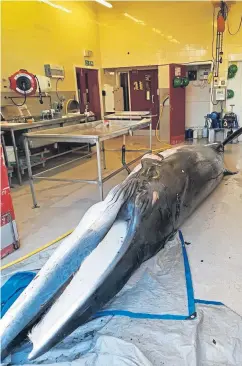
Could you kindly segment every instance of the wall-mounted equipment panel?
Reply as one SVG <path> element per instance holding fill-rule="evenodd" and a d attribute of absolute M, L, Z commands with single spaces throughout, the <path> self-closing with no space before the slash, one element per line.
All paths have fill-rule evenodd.
<path fill-rule="evenodd" d="M 215 97 L 216 101 L 225 101 L 226 99 L 226 88 L 222 87 L 223 88 L 216 88 L 215 91 Z"/>
<path fill-rule="evenodd" d="M 45 70 L 45 74 L 47 77 L 54 78 L 64 79 L 65 75 L 64 71 L 64 67 L 62 66 L 50 64 L 45 64 L 44 66 Z"/>

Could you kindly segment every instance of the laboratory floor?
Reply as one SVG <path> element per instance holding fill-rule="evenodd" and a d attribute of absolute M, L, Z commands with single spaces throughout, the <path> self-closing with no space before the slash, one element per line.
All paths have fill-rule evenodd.
<path fill-rule="evenodd" d="M 225 154 L 225 164 L 228 169 L 240 171 L 237 175 L 225 177 L 220 185 L 193 214 L 185 223 L 181 229 L 187 244 L 186 248 L 188 253 L 196 298 L 221 301 L 238 313 L 242 316 L 242 239 L 242 227 L 241 223 L 242 209 L 242 143 L 227 146 Z M 2 260 L 2 266 L 42 246 L 75 227 L 78 223 L 88 208 L 99 200 L 98 190 L 96 186 L 87 184 L 60 182 L 40 181 L 34 184 L 40 208 L 33 209 L 29 186 L 27 182 L 22 187 L 16 186 L 12 191 L 12 195 L 21 244 L 20 248 L 9 256 Z M 96 161 L 94 156 L 57 173 L 57 177 L 62 177 L 90 179 L 96 178 Z M 121 166 L 121 152 L 106 152 L 107 168 L 104 175 Z M 127 138 L 127 147 L 139 149 L 147 145 L 147 136 L 136 136 Z M 103 185 L 105 196 L 111 188 L 127 177 L 127 172 L 123 171 Z M 119 148 L 122 144 L 122 140 L 118 138 L 105 143 L 107 149 Z M 127 153 L 127 161 L 137 157 L 139 153 Z M 154 140 L 153 148 L 157 149 L 163 146 Z"/>

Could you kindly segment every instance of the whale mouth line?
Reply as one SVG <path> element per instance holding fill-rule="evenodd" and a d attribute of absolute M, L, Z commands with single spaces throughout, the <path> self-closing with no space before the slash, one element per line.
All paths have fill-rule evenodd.
<path fill-rule="evenodd" d="M 57 248 L 31 282 L 9 309 L 0 321 L 1 355 L 2 360 L 9 354 L 13 343 L 23 331 L 32 328 L 34 333 L 33 321 L 43 320 L 58 300 L 67 292 L 70 285 L 76 277 L 81 268 L 83 263 L 90 261 L 91 255 L 100 245 L 108 234 L 113 232 L 112 228 L 117 226 L 117 222 L 122 221 L 129 225 L 132 217 L 131 211 L 134 212 L 134 194 L 138 184 L 137 179 L 132 179 L 131 183 L 126 181 L 115 187 L 110 191 L 105 200 L 97 203 L 89 208 L 76 228 Z M 104 250 L 107 261 L 110 257 L 108 251 Z M 125 233 L 126 227 L 121 225 L 124 232 L 122 236 L 125 240 Z M 110 253 L 114 254 L 115 242 L 113 248 L 110 248 Z M 105 259 L 99 248 L 98 250 L 101 258 Z M 107 247 L 107 244 L 102 244 L 101 247 Z M 94 268 L 90 268 L 91 273 Z M 76 289 L 73 295 L 75 296 Z M 126 213 L 124 207 L 126 207 Z"/>
<path fill-rule="evenodd" d="M 63 338 L 59 336 L 63 334 L 73 320 L 82 315 L 88 307 L 90 302 L 94 302 L 93 306 L 95 309 L 95 301 L 100 299 L 95 298 L 95 294 L 98 289 L 112 273 L 115 266 L 128 249 L 133 238 L 137 222 L 131 217 L 123 217 L 122 210 L 103 239 L 91 253 L 86 257 L 68 285 L 42 318 L 38 324 L 34 326 L 28 336 L 30 340 L 33 344 L 33 348 L 28 357 L 29 360 L 32 361 L 46 352 Z"/>

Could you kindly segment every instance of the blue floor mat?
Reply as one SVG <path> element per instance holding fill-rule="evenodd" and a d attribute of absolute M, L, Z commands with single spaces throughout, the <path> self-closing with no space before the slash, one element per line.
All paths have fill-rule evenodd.
<path fill-rule="evenodd" d="M 10 277 L 8 281 L 1 287 L 1 318 L 5 314 L 10 307 L 34 278 L 36 274 L 35 272 L 25 271 L 23 272 L 19 272 Z"/>

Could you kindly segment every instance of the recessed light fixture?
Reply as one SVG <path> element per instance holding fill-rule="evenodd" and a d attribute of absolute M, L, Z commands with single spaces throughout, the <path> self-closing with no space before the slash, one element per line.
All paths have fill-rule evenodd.
<path fill-rule="evenodd" d="M 105 0 L 94 0 L 97 2 L 109 8 L 112 8 L 112 4 L 108 2 Z"/>
<path fill-rule="evenodd" d="M 44 3 L 48 5 L 63 11 L 69 13 L 71 13 L 71 10 L 67 9 L 66 8 L 62 6 L 51 2 L 52 1 L 46 0 L 39 0 L 39 1 Z"/>

